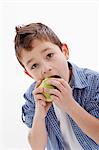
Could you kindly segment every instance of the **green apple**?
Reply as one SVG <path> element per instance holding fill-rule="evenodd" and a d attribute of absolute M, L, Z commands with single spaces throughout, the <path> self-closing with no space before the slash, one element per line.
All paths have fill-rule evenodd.
<path fill-rule="evenodd" d="M 40 87 L 50 89 L 54 89 L 55 87 L 51 85 L 50 85 L 46 82 L 51 79 L 49 78 L 44 79 L 42 82 L 41 81 Z M 44 92 L 43 94 L 45 97 L 46 98 L 46 102 L 52 102 L 51 96 L 48 92 Z"/>

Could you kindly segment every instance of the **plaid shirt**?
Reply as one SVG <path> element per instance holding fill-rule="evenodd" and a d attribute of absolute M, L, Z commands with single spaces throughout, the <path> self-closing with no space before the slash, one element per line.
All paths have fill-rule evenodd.
<path fill-rule="evenodd" d="M 71 65 L 73 74 L 71 79 L 70 86 L 71 86 L 74 99 L 78 102 L 81 107 L 83 108 L 89 113 L 97 118 L 99 118 L 99 73 L 96 72 L 89 69 L 84 68 L 80 68 L 73 64 L 69 63 Z M 50 150 L 67 150 L 66 146 L 65 148 L 64 145 L 63 140 L 60 129 L 58 120 L 57 119 L 53 106 L 54 105 L 52 105 L 49 110 L 45 119 L 46 119 L 46 127 L 48 134 L 48 140 L 47 149 Z M 36 82 L 34 82 L 29 88 L 24 95 L 24 97 L 26 101 L 24 105 L 22 107 L 22 119 L 25 124 L 30 128 L 32 127 L 32 124 L 35 111 L 35 102 L 33 97 L 32 92 L 35 86 Z M 77 139 L 81 145 L 84 150 L 99 150 L 99 145 L 98 145 L 89 137 L 82 131 L 73 119 L 69 116 L 70 121 L 75 135 Z"/>

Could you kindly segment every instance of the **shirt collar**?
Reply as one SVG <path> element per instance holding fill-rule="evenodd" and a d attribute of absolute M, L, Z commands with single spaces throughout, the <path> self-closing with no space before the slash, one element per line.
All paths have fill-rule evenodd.
<path fill-rule="evenodd" d="M 71 88 L 77 88 L 81 89 L 86 87 L 89 86 L 85 75 L 84 73 L 84 69 L 80 68 L 74 64 L 69 62 L 68 63 L 69 66 L 72 70 L 72 74 L 71 79 L 69 85 L 70 83 Z"/>

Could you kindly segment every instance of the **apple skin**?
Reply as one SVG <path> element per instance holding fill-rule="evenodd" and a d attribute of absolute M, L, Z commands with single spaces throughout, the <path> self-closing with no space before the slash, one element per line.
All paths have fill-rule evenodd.
<path fill-rule="evenodd" d="M 50 85 L 46 82 L 51 78 L 47 78 L 45 79 L 41 82 L 41 83 L 39 87 L 50 89 L 55 89 L 55 87 L 51 85 Z M 51 95 L 47 92 L 43 92 L 44 97 L 45 95 L 46 101 L 47 102 L 52 102 Z"/>

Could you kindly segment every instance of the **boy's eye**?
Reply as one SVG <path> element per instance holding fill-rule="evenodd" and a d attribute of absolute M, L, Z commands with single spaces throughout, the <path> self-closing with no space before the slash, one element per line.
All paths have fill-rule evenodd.
<path fill-rule="evenodd" d="M 52 57 L 54 53 L 50 53 L 46 56 L 48 60 L 50 58 Z M 36 69 L 38 66 L 38 64 L 33 64 L 31 67 L 31 69 Z"/>
<path fill-rule="evenodd" d="M 49 53 L 47 56 L 47 58 L 51 58 L 52 57 L 54 53 Z"/>
<path fill-rule="evenodd" d="M 31 67 L 31 69 L 35 69 L 38 65 L 39 64 L 33 64 Z"/>

